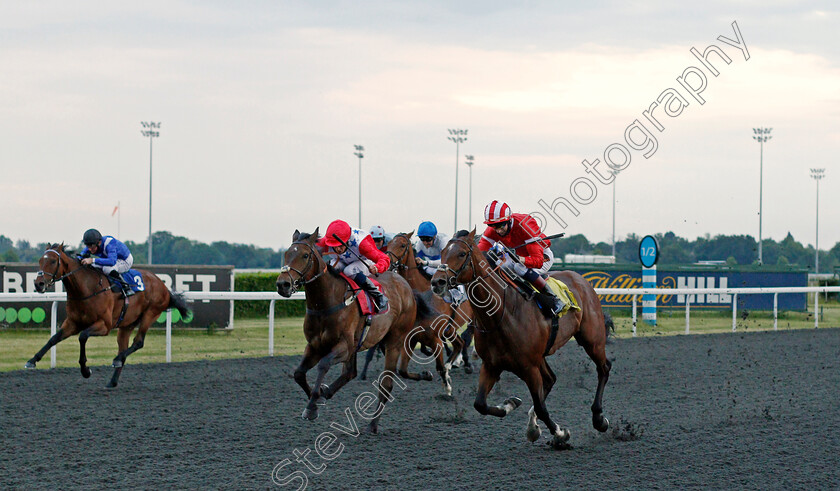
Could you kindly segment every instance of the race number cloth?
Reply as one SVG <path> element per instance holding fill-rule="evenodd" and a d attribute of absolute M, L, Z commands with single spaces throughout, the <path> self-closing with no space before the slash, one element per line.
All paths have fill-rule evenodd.
<path fill-rule="evenodd" d="M 390 309 L 390 305 L 384 312 L 376 312 L 373 301 L 370 296 L 369 293 L 364 290 L 351 278 L 343 273 L 339 273 L 347 282 L 351 289 L 360 293 L 357 297 L 362 315 L 376 315 L 388 312 Z M 380 283 L 372 277 L 368 277 L 380 291 L 384 295 L 385 293 Z"/>
<path fill-rule="evenodd" d="M 140 292 L 145 290 L 141 272 L 135 269 L 131 269 L 125 273 L 121 274 L 123 280 L 129 284 L 134 292 Z"/>
<path fill-rule="evenodd" d="M 580 310 L 581 309 L 570 289 L 561 281 L 549 276 L 546 280 L 547 283 L 552 292 L 565 304 L 563 308 L 557 317 L 561 317 L 571 309 Z M 534 290 L 538 292 L 538 290 L 531 285 Z"/>

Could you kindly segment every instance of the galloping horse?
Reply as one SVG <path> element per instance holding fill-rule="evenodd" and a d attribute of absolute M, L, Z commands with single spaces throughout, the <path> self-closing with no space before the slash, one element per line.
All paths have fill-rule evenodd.
<path fill-rule="evenodd" d="M 116 387 L 127 356 L 143 347 L 146 333 L 153 322 L 167 309 L 174 307 L 184 316 L 189 315 L 189 310 L 182 296 L 169 290 L 157 276 L 147 271 L 141 271 L 144 290 L 138 292 L 128 300 L 124 299 L 120 289 L 113 291 L 107 277 L 101 270 L 82 265 L 80 260 L 66 253 L 63 244 L 54 244 L 47 249 L 39 261 L 39 270 L 35 280 L 36 291 L 43 293 L 56 282 L 61 281 L 67 294 L 66 311 L 67 316 L 58 332 L 25 364 L 25 368 L 35 368 L 36 364 L 51 347 L 72 335 L 79 334 L 80 352 L 79 362 L 82 375 L 86 379 L 92 374 L 87 365 L 85 346 L 89 336 L 106 336 L 113 328 L 119 328 L 117 339 L 118 353 L 113 361 L 114 373 L 107 387 Z M 128 342 L 135 326 L 138 331 L 130 348 Z"/>
<path fill-rule="evenodd" d="M 309 401 L 302 415 L 304 419 L 315 420 L 318 416 L 319 398 L 329 399 L 346 383 L 356 377 L 356 352 L 371 348 L 381 341 L 385 342 L 385 371 L 379 378 L 379 408 L 394 398 L 390 395 L 394 380 L 394 371 L 403 377 L 418 380 L 432 380 L 431 372 L 426 371 L 419 375 L 407 372 L 410 354 L 407 350 L 405 341 L 419 312 L 421 318 L 435 314 L 419 295 L 414 293 L 403 278 L 391 272 L 380 273 L 378 279 L 391 304 L 389 310 L 374 316 L 364 337 L 366 318 L 357 307 L 349 308 L 355 303 L 346 282 L 328 266 L 318 249 L 318 228 L 311 234 L 295 231 L 292 244 L 285 254 L 285 264 L 276 282 L 278 293 L 287 298 L 299 288 L 305 285 L 307 310 L 303 328 L 307 343 L 301 363 L 294 373 L 295 380 L 303 389 Z M 322 383 L 332 364 L 343 364 L 342 374 L 330 385 Z M 310 387 L 305 374 L 317 364 L 318 371 L 314 387 Z M 370 432 L 377 433 L 380 409 L 370 423 Z M 400 367 L 396 368 L 401 356 Z"/>
<path fill-rule="evenodd" d="M 432 305 L 437 311 L 446 313 L 445 322 L 435 319 L 430 323 L 421 324 L 425 331 L 414 339 L 433 349 L 436 360 L 436 367 L 441 377 L 447 394 L 451 395 L 451 385 L 448 373 L 453 361 L 462 351 L 464 347 L 464 341 L 457 334 L 457 330 L 461 325 L 472 321 L 472 308 L 469 302 L 463 302 L 456 307 L 452 304 L 446 303 L 440 296 L 435 296 Z M 397 234 L 388 244 L 387 253 L 392 258 L 391 267 L 407 280 L 412 289 L 423 292 L 429 291 L 432 283 L 420 271 L 415 262 L 415 252 L 411 242 L 413 232 Z M 443 360 L 443 340 L 453 343 L 453 351 L 445 364 Z M 472 368 L 467 357 L 465 357 L 465 371 L 472 374 Z"/>
<path fill-rule="evenodd" d="M 605 343 L 612 321 L 604 316 L 599 299 L 591 285 L 580 275 L 571 271 L 554 272 L 550 275 L 568 285 L 581 310 L 570 310 L 559 319 L 557 332 L 552 334 L 551 322 L 544 317 L 535 303 L 526 299 L 506 282 L 498 268 L 492 268 L 475 244 L 475 230 L 465 235 L 456 235 L 442 252 L 442 265 L 432 278 L 432 290 L 440 296 L 456 284 L 467 285 L 476 323 L 475 336 L 475 347 L 483 362 L 480 371 L 477 393 L 474 406 L 480 414 L 504 417 L 523 402 L 514 396 L 497 406 L 488 406 L 486 398 L 504 371 L 512 372 L 527 384 L 534 404 L 529 413 L 529 421 L 526 434 L 529 441 L 536 441 L 540 434 L 537 417 L 544 422 L 553 436 L 551 444 L 554 448 L 565 448 L 570 437 L 569 429 L 562 429 L 551 420 L 544 401 L 557 379 L 547 363 L 546 357 L 553 354 L 573 336 L 596 364 L 598 383 L 594 401 L 591 407 L 593 427 L 603 433 L 609 428 L 609 422 L 602 412 L 602 394 L 612 366 L 605 353 Z"/>

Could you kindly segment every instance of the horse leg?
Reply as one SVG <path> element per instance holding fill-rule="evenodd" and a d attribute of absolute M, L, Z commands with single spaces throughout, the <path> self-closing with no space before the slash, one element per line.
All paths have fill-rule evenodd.
<path fill-rule="evenodd" d="M 450 343 L 453 346 L 451 351 L 447 350 L 447 359 L 446 363 L 447 369 L 460 366 L 461 353 L 462 349 L 462 342 L 459 337 L 454 322 L 450 321 L 444 329 L 442 333 L 438 336 L 442 341 Z M 445 342 L 444 344 L 445 348 L 447 346 Z"/>
<path fill-rule="evenodd" d="M 23 368 L 30 369 L 34 369 L 37 363 L 42 359 L 46 352 L 61 341 L 70 336 L 69 330 L 65 330 L 63 325 L 62 329 L 58 330 L 48 341 L 31 359 L 26 362 Z"/>
<path fill-rule="evenodd" d="M 461 354 L 463 359 L 465 373 L 469 374 L 473 374 L 473 369 L 472 365 L 470 361 L 470 345 L 472 341 L 474 329 L 472 322 L 470 322 L 467 327 L 464 331 L 460 336 L 463 341 L 463 345 Z"/>
<path fill-rule="evenodd" d="M 606 432 L 609 428 L 609 421 L 603 414 L 602 399 L 605 386 L 609 378 L 609 374 L 611 369 L 611 362 L 606 358 L 604 341 L 594 343 L 587 340 L 582 335 L 579 339 L 576 335 L 578 342 L 582 345 L 589 356 L 595 364 L 598 376 L 598 383 L 595 398 L 591 407 L 593 427 L 600 432 Z"/>
<path fill-rule="evenodd" d="M 117 386 L 119 377 L 122 369 L 125 358 L 125 354 L 128 350 L 128 343 L 132 329 L 130 328 L 120 328 L 117 335 L 118 349 L 118 354 L 113 361 L 112 365 L 115 369 L 111 379 L 105 388 L 113 388 Z"/>
<path fill-rule="evenodd" d="M 131 346 L 126 349 L 124 347 L 127 343 L 131 333 L 132 329 L 125 329 L 124 340 L 124 344 L 120 342 L 119 338 L 123 336 L 123 330 L 120 330 L 118 337 L 118 343 L 120 351 L 113 361 L 112 365 L 115 369 L 111 380 L 106 387 L 111 388 L 116 387 L 127 357 L 133 353 L 143 348 L 146 334 L 151 325 L 158 316 L 147 316 L 143 321 L 139 328 L 137 333 Z"/>
<path fill-rule="evenodd" d="M 412 354 L 413 347 L 406 346 L 407 343 L 403 342 L 400 345 L 400 351 L 397 352 L 400 357 L 399 363 L 399 367 L 397 371 L 400 377 L 416 381 L 423 380 L 429 381 L 433 380 L 432 374 L 427 369 L 418 374 L 414 373 L 408 371 L 408 367 Z"/>
<path fill-rule="evenodd" d="M 566 429 L 562 429 L 554 423 L 549 414 L 546 407 L 545 400 L 548 392 L 553 385 L 553 381 L 546 381 L 544 375 L 549 370 L 544 359 L 540 367 L 534 367 L 525 375 L 524 380 L 528 387 L 534 404 L 529 411 L 529 421 L 526 433 L 527 439 L 532 442 L 536 441 L 540 435 L 540 430 L 535 418 L 539 418 L 547 427 L 553 436 L 551 442 L 552 447 L 556 449 L 562 449 L 569 448 L 567 442 L 570 437 L 570 432 Z"/>
<path fill-rule="evenodd" d="M 456 331 L 456 335 L 452 338 L 451 342 L 453 350 L 448 359 L 447 363 L 449 367 L 460 367 L 463 363 L 463 357 L 464 341 L 458 336 Z"/>
<path fill-rule="evenodd" d="M 498 381 L 501 373 L 500 371 L 489 367 L 487 363 L 483 363 L 481 367 L 479 375 L 479 381 L 476 398 L 474 402 L 474 407 L 481 415 L 493 415 L 501 418 L 505 416 L 522 404 L 521 398 L 511 397 L 505 400 L 503 404 L 496 406 L 487 406 L 487 396 Z"/>
<path fill-rule="evenodd" d="M 375 415 L 371 420 L 369 427 L 370 433 L 374 434 L 378 433 L 378 422 L 386 403 L 392 399 L 391 392 L 398 360 L 400 356 L 400 351 L 396 346 L 392 345 L 386 347 L 385 356 L 385 366 L 383 371 L 379 378 L 378 393 L 379 391 L 379 407 Z M 405 385 L 402 381 L 398 382 L 404 386 Z"/>
<path fill-rule="evenodd" d="M 91 374 L 91 370 L 86 365 L 87 360 L 86 355 L 86 343 L 88 338 L 92 336 L 106 336 L 109 331 L 104 322 L 100 320 L 81 332 L 79 336 L 80 352 L 79 362 L 81 373 L 84 378 L 89 378 Z"/>
<path fill-rule="evenodd" d="M 320 387 L 322 396 L 329 400 L 341 387 L 357 376 L 357 354 L 355 351 L 343 365 L 342 373 L 330 385 L 322 384 Z M 371 350 L 375 350 L 374 346 Z"/>
<path fill-rule="evenodd" d="M 316 354 L 315 354 L 310 345 L 307 345 L 304 352 L 303 357 L 298 367 L 294 373 L 294 379 L 305 393 L 308 400 L 311 396 L 311 388 L 308 383 L 306 377 L 307 372 L 318 363 L 321 358 Z"/>
<path fill-rule="evenodd" d="M 443 353 L 442 349 L 438 348 L 439 352 L 435 360 L 436 364 L 436 369 L 440 375 L 441 379 L 444 389 L 445 394 L 451 397 L 452 393 L 451 377 L 450 374 L 449 365 L 444 363 Z M 443 344 L 438 338 L 437 342 Z"/>
<path fill-rule="evenodd" d="M 310 394 L 309 401 L 302 414 L 302 418 L 312 421 L 318 418 L 318 411 L 317 407 L 318 403 L 318 399 L 322 397 L 322 387 L 323 381 L 332 364 L 332 360 L 336 357 L 336 352 L 333 351 L 319 361 L 317 365 L 318 373 L 313 387 Z"/>
<path fill-rule="evenodd" d="M 361 380 L 367 380 L 367 374 L 368 368 L 373 359 L 375 355 L 377 350 L 382 348 L 379 343 L 366 351 L 364 367 L 360 375 L 359 376 Z"/>

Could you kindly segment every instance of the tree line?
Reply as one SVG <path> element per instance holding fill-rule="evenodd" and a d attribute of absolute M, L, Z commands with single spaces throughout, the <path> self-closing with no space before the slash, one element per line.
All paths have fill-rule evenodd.
<path fill-rule="evenodd" d="M 654 234 L 660 250 L 659 264 L 691 264 L 701 261 L 724 261 L 729 265 L 758 265 L 758 241 L 750 235 L 717 235 L 713 237 L 707 234 L 692 241 L 678 236 L 672 232 Z M 778 242 L 772 239 L 762 239 L 762 257 L 764 265 L 801 267 L 813 271 L 815 264 L 815 249 L 811 244 L 806 246 L 796 241 L 789 232 L 784 239 Z M 583 235 L 579 234 L 552 241 L 552 250 L 559 261 L 566 254 L 612 255 L 612 245 L 605 242 L 591 243 Z M 617 263 L 639 263 L 639 243 L 643 237 L 630 233 L 624 240 L 616 242 L 615 253 Z M 819 263 L 820 272 L 833 272 L 835 266 L 840 266 L 840 241 L 828 250 L 820 250 Z"/>
<path fill-rule="evenodd" d="M 260 248 L 252 245 L 230 243 L 223 241 L 213 242 L 209 244 L 174 235 L 170 232 L 160 231 L 152 235 L 153 259 L 155 264 L 210 265 L 232 265 L 237 268 L 280 268 L 283 264 L 283 249 Z M 0 262 L 37 262 L 49 245 L 45 243 L 32 244 L 25 240 L 19 240 L 15 243 L 7 237 L 0 235 Z M 148 241 L 136 242 L 124 241 L 133 255 L 135 264 L 146 264 L 148 260 Z M 65 244 L 79 251 L 83 248 L 83 244 Z"/>
<path fill-rule="evenodd" d="M 283 264 L 284 249 L 261 248 L 253 245 L 239 244 L 217 241 L 208 244 L 176 235 L 165 231 L 153 233 L 153 259 L 156 264 L 231 265 L 237 268 L 280 268 Z M 655 235 L 660 247 L 660 264 L 691 264 L 700 261 L 724 261 L 730 265 L 754 265 L 758 263 L 758 244 L 756 239 L 748 235 L 706 235 L 690 241 L 671 232 Z M 802 245 L 789 233 L 783 240 L 764 239 L 762 243 L 762 253 L 764 265 L 793 266 L 814 270 L 815 253 L 813 245 Z M 567 254 L 612 255 L 612 245 L 605 242 L 591 243 L 582 233 L 552 241 L 552 250 L 559 262 Z M 32 244 L 26 240 L 14 241 L 0 234 L 0 262 L 37 262 L 49 244 L 44 243 Z M 638 263 L 638 247 L 642 237 L 631 233 L 623 240 L 616 243 L 616 263 Z M 840 241 L 828 250 L 820 250 L 820 272 L 833 272 L 835 266 L 840 266 Z M 141 242 L 125 241 L 134 256 L 135 264 L 146 264 L 148 245 L 146 241 Z M 78 250 L 82 249 L 82 244 L 69 244 Z"/>

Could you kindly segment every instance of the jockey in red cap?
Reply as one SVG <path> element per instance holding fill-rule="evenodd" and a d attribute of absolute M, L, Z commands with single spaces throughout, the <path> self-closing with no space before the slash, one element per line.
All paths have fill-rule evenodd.
<path fill-rule="evenodd" d="M 485 224 L 489 225 L 482 236 L 478 244 L 479 250 L 488 251 L 499 242 L 512 249 L 520 257 L 518 262 L 509 257 L 505 258 L 502 266 L 528 281 L 541 293 L 553 299 L 552 310 L 556 316 L 564 306 L 563 302 L 548 288 L 545 278 L 554 260 L 553 253 L 550 248 L 550 242 L 541 231 L 538 224 L 534 218 L 527 214 L 511 213 L 509 206 L 505 203 L 495 200 L 485 207 Z"/>
<path fill-rule="evenodd" d="M 325 236 L 317 243 L 321 248 L 331 250 L 336 256 L 331 265 L 335 270 L 339 271 L 352 278 L 360 287 L 369 292 L 379 312 L 383 311 L 387 308 L 388 300 L 366 275 L 387 271 L 390 265 L 390 258 L 378 249 L 370 235 L 364 230 L 352 228 L 345 222 L 341 220 L 334 220 L 327 228 Z"/>

